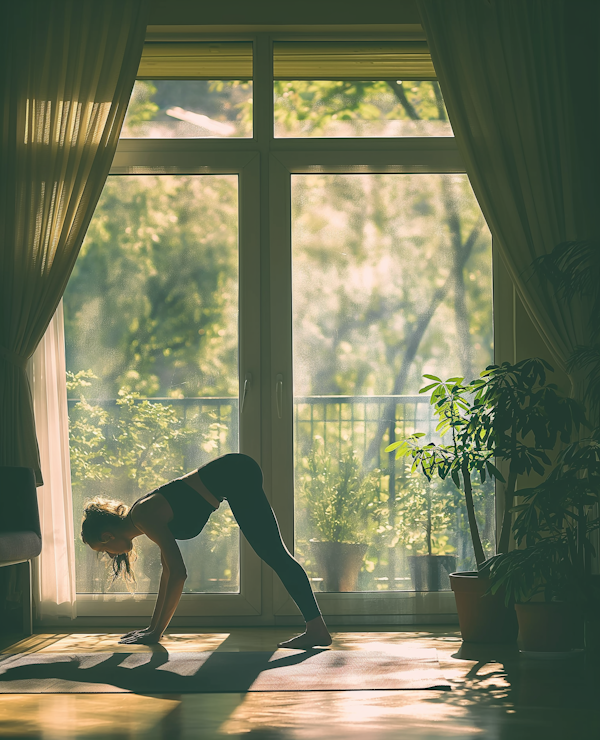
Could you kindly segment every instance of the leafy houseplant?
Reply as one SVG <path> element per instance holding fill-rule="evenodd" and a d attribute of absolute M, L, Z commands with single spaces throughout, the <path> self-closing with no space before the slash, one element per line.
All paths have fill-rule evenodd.
<path fill-rule="evenodd" d="M 361 476 L 361 464 L 353 450 L 343 451 L 337 461 L 314 447 L 308 458 L 308 467 L 301 486 L 301 494 L 310 524 L 319 537 L 310 540 L 311 549 L 320 572 L 325 574 L 325 588 L 330 591 L 356 591 L 358 574 L 369 544 L 377 526 L 377 513 L 379 501 L 379 471 L 374 471 L 366 476 Z"/>
<path fill-rule="evenodd" d="M 515 602 L 524 649 L 539 651 L 564 651 L 576 647 L 576 624 L 583 610 L 596 614 L 600 605 L 600 587 L 591 572 L 591 558 L 595 552 L 590 535 L 600 527 L 600 516 L 596 505 L 600 502 L 600 430 L 596 429 L 590 438 L 572 443 L 562 451 L 550 475 L 537 486 L 519 491 L 522 503 L 515 507 L 516 516 L 513 528 L 516 543 L 521 548 L 492 558 L 489 564 L 492 593 L 504 589 L 506 603 Z M 542 596 L 543 603 L 534 600 Z M 544 614 L 543 623 L 538 617 Z"/>
<path fill-rule="evenodd" d="M 432 382 L 422 389 L 422 393 L 432 391 L 431 402 L 440 421 L 436 429 L 443 437 L 450 434 L 450 443 L 420 444 L 421 432 L 388 446 L 387 450 L 395 449 L 397 457 L 411 456 L 414 470 L 420 469 L 429 481 L 436 475 L 442 479 L 451 478 L 457 488 L 464 494 L 470 531 L 478 572 L 469 577 L 480 576 L 480 584 L 464 584 L 481 595 L 488 589 L 487 564 L 475 515 L 471 474 L 477 473 L 483 483 L 489 475 L 505 484 L 504 508 L 498 552 L 508 553 L 514 498 L 518 476 L 534 472 L 541 475 L 551 462 L 548 456 L 559 438 L 564 442 L 569 442 L 572 431 L 584 421 L 582 410 L 574 401 L 561 395 L 553 384 L 546 382 L 546 371 L 553 369 L 542 359 L 527 359 L 513 365 L 506 363 L 489 367 L 476 379 L 465 385 L 462 378 L 451 378 L 444 382 L 439 377 L 426 375 Z M 456 595 L 463 636 L 467 639 L 493 639 L 496 628 L 486 633 L 485 625 L 477 618 L 472 622 L 473 630 L 465 628 L 467 616 L 461 619 L 461 597 L 457 594 L 461 574 L 452 574 L 451 581 Z M 490 619 L 495 607 L 487 609 L 481 618 L 484 622 Z M 507 468 L 507 479 L 495 465 L 502 462 Z M 510 631 L 507 627 L 504 633 L 507 640 Z"/>
<path fill-rule="evenodd" d="M 491 558 L 489 569 L 493 592 L 504 589 L 506 601 L 515 601 L 523 647 L 535 651 L 566 651 L 575 646 L 576 624 L 582 613 L 596 620 L 596 633 L 600 635 L 600 624 L 597 617 L 600 605 L 600 588 L 590 569 L 594 551 L 592 535 L 600 526 L 598 511 L 600 482 L 600 326 L 597 320 L 600 313 L 600 254 L 597 241 L 564 242 L 533 264 L 539 278 L 547 280 L 567 302 L 579 301 L 589 307 L 589 345 L 576 347 L 568 362 L 569 371 L 579 376 L 581 385 L 578 389 L 595 422 L 589 437 L 574 442 L 562 450 L 550 475 L 539 485 L 519 492 L 523 502 L 514 508 L 517 515 L 512 529 L 519 549 Z"/>

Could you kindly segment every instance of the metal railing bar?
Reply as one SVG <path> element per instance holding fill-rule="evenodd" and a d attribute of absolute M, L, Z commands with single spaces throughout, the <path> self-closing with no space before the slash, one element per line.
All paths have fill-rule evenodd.
<path fill-rule="evenodd" d="M 315 395 L 313 396 L 297 396 L 293 398 L 294 404 L 312 404 L 316 403 L 331 404 L 349 403 L 353 405 L 357 403 L 372 404 L 386 402 L 394 397 L 404 404 L 412 403 L 429 405 L 430 401 L 429 396 L 417 395 L 381 395 L 377 396 L 367 395 L 358 395 L 354 396 L 348 395 Z M 160 397 L 140 397 L 132 399 L 134 403 L 141 403 L 145 401 L 154 402 L 167 402 L 173 405 L 186 405 L 203 403 L 207 405 L 230 404 L 237 404 L 239 401 L 238 397 L 186 397 L 182 398 Z M 116 404 L 118 399 L 85 399 L 88 403 L 98 405 L 107 405 Z M 79 402 L 80 398 L 69 398 L 66 402 L 70 405 L 74 405 Z"/>

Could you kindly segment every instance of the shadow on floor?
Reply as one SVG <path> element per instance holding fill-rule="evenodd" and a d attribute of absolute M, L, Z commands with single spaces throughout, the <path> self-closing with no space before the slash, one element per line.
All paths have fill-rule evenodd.
<path fill-rule="evenodd" d="M 93 653 L 74 656 L 39 653 L 7 656 L 0 663 L 2 683 L 29 681 L 28 692 L 45 691 L 69 691 L 69 686 L 80 692 L 84 683 L 83 692 L 94 692 L 93 686 L 105 686 L 141 694 L 232 693 L 243 693 L 249 690 L 260 674 L 273 669 L 298 665 L 323 651 L 313 650 L 288 655 L 272 660 L 274 652 L 214 652 L 174 654 L 175 661 L 169 661 L 170 653 L 164 648 L 158 646 L 150 653 Z"/>

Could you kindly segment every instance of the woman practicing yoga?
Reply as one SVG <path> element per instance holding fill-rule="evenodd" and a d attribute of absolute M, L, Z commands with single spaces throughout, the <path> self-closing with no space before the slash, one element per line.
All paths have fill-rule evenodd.
<path fill-rule="evenodd" d="M 149 628 L 126 633 L 119 642 L 123 644 L 149 644 L 158 642 L 171 619 L 179 602 L 187 575 L 186 567 L 176 540 L 191 539 L 200 533 L 214 510 L 226 498 L 240 529 L 256 553 L 275 571 L 298 606 L 306 622 L 306 631 L 278 646 L 300 649 L 330 645 L 331 638 L 314 597 L 307 575 L 300 564 L 292 557 L 282 540 L 276 518 L 263 490 L 263 476 L 259 465 L 247 455 L 234 453 L 216 459 L 197 470 L 162 486 L 140 498 L 128 509 L 125 504 L 96 498 L 85 506 L 81 537 L 94 551 L 106 553 L 112 558 L 115 577 L 121 573 L 131 574 L 130 554 L 134 538 L 144 534 L 160 547 L 162 571 L 156 604 Z"/>

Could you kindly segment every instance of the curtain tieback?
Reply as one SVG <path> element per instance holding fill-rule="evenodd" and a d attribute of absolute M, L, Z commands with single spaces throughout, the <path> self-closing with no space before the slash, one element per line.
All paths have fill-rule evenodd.
<path fill-rule="evenodd" d="M 5 358 L 14 365 L 24 370 L 25 370 L 28 359 L 23 357 L 12 351 L 7 349 L 0 344 L 0 356 Z"/>

